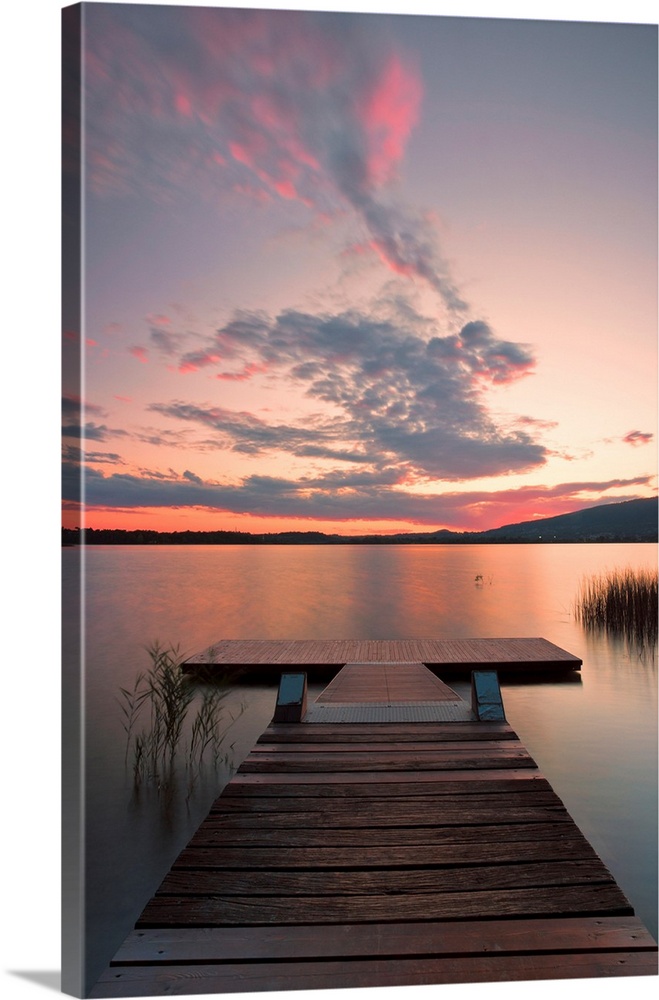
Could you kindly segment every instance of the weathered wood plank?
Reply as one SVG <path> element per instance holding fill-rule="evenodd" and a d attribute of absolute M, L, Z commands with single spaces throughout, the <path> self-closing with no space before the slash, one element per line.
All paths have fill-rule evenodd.
<path fill-rule="evenodd" d="M 255 754 L 267 754 L 272 756 L 289 753 L 304 754 L 351 754 L 368 752 L 370 754 L 408 754 L 422 752 L 466 754 L 476 751 L 480 753 L 492 753 L 501 752 L 509 754 L 513 752 L 526 752 L 522 742 L 509 740 L 436 741 L 400 742 L 402 743 L 363 740 L 343 743 L 338 735 L 337 740 L 330 742 L 310 742 L 299 743 L 293 740 L 286 742 L 264 742 L 260 740 L 250 752 L 250 757 Z"/>
<path fill-rule="evenodd" d="M 419 662 L 439 668 L 459 668 L 462 672 L 485 664 L 513 669 L 579 669 L 582 660 L 543 638 L 517 638 L 443 640 L 433 639 L 387 640 L 220 640 L 208 649 L 189 658 L 184 665 L 184 670 L 200 665 L 209 668 L 216 666 L 260 667 L 268 669 L 274 674 L 281 672 L 282 667 L 304 666 L 308 668 L 329 666 L 338 668 L 350 663 L 406 661 Z"/>
<path fill-rule="evenodd" d="M 346 664 L 318 697 L 318 703 L 354 703 L 365 704 L 383 701 L 399 702 L 412 701 L 461 701 L 456 692 L 438 678 L 421 663 L 385 663 L 372 662 L 365 664 Z"/>
<path fill-rule="evenodd" d="M 323 780 L 326 776 L 320 776 L 317 781 L 308 777 L 301 782 L 297 774 L 295 782 L 280 782 L 275 778 L 264 779 L 259 776 L 246 776 L 236 775 L 222 793 L 221 800 L 266 797 L 276 796 L 281 799 L 291 798 L 322 797 L 330 800 L 385 798 L 389 799 L 404 798 L 414 800 L 458 794 L 533 794 L 537 790 L 552 790 L 547 780 L 535 771 L 524 770 L 522 777 L 505 772 L 505 777 L 494 775 L 490 770 L 485 777 L 469 772 L 462 775 L 452 776 L 445 772 L 441 774 L 441 780 L 436 780 L 428 773 L 421 775 L 422 780 L 417 782 L 412 780 L 409 775 L 396 775 L 394 780 L 362 783 L 359 775 L 344 775 L 340 783 L 328 783 Z"/>
<path fill-rule="evenodd" d="M 269 786 L 274 783 L 311 785 L 315 787 L 321 784 L 336 784 L 345 785 L 352 783 L 365 787 L 369 784 L 378 785 L 389 783 L 398 783 L 402 780 L 400 771 L 381 771 L 377 773 L 361 772 L 305 772 L 297 773 L 286 771 L 267 773 L 244 773 L 239 770 L 232 779 L 232 783 L 256 786 Z M 454 769 L 406 771 L 403 779 L 409 784 L 415 783 L 419 785 L 446 782 L 465 782 L 471 780 L 482 783 L 484 771 L 476 769 L 471 770 L 456 766 Z M 493 767 L 486 771 L 488 781 L 518 779 L 524 782 L 531 780 L 544 780 L 544 776 L 539 770 L 532 768 L 509 768 L 501 769 Z"/>
<path fill-rule="evenodd" d="M 114 964 L 222 961 L 260 961 L 271 959 L 374 957 L 417 955 L 435 956 L 444 955 L 517 954 L 521 953 L 656 950 L 656 943 L 637 918 L 631 916 L 545 918 L 474 921 L 349 924 L 332 927 L 330 934 L 326 925 L 305 925 L 290 927 L 251 927 L 147 929 L 132 931 L 115 956 Z"/>
<path fill-rule="evenodd" d="M 326 723 L 298 724 L 298 734 L 282 726 L 270 726 L 257 740 L 257 746 L 263 744 L 293 743 L 300 748 L 307 743 L 325 745 L 337 742 L 348 744 L 368 742 L 372 746 L 381 743 L 396 743 L 400 745 L 408 742 L 419 743 L 469 742 L 474 743 L 497 741 L 519 740 L 517 734 L 508 726 L 498 730 L 481 730 L 480 724 L 452 722 L 448 732 L 445 724 L 441 726 L 434 722 L 418 722 L 413 727 L 408 724 L 375 723 L 365 724 L 350 723 L 330 724 Z"/>
<path fill-rule="evenodd" d="M 231 847 L 220 844 L 214 847 L 188 847 L 181 852 L 172 869 L 238 869 L 248 871 L 280 869 L 306 869 L 319 871 L 343 869 L 364 871 L 370 868 L 414 868 L 451 864 L 457 865 L 514 862 L 523 862 L 531 860 L 592 859 L 597 857 L 595 851 L 582 835 L 567 829 L 564 836 L 535 840 L 483 841 L 482 836 L 475 842 L 449 842 L 439 845 L 374 847 L 369 845 L 356 847 L 280 847 L 277 851 L 256 847 Z"/>
<path fill-rule="evenodd" d="M 203 823 L 209 828 L 234 829 L 287 827 L 301 829 L 307 827 L 364 827 L 372 828 L 398 826 L 410 827 L 495 824 L 501 821 L 501 803 L 486 804 L 467 798 L 463 801 L 449 802 L 437 809 L 434 802 L 416 804 L 413 815 L 402 805 L 388 807 L 386 801 L 374 800 L 366 804 L 354 803 L 353 808 L 347 807 L 308 809 L 267 813 L 267 817 L 257 812 L 213 811 Z M 555 802 L 537 803 L 524 803 L 513 802 L 506 812 L 506 823 L 561 821 L 568 821 L 570 817 L 563 805 Z"/>
<path fill-rule="evenodd" d="M 512 751 L 508 754 L 502 751 L 494 755 L 476 755 L 473 751 L 463 755 L 455 754 L 414 753 L 404 757 L 382 755 L 378 757 L 364 754 L 334 755 L 249 755 L 240 766 L 238 774 L 275 773 L 285 769 L 288 774 L 307 772 L 315 773 L 328 772 L 339 774 L 347 771 L 373 774 L 379 771 L 403 771 L 475 769 L 480 771 L 492 768 L 535 768 L 536 764 L 529 754 L 522 751 Z"/>
<path fill-rule="evenodd" d="M 290 744 L 268 749 L 260 747 L 250 751 L 244 761 L 279 763 L 283 765 L 297 761 L 305 762 L 314 760 L 338 764 L 345 762 L 381 763 L 389 759 L 413 765 L 415 761 L 449 760 L 454 759 L 459 762 L 468 758 L 500 760 L 505 759 L 533 759 L 521 743 L 512 742 L 506 745 L 497 745 L 490 743 L 480 743 L 473 746 L 458 744 L 427 744 L 390 747 L 378 743 L 371 747 L 363 743 L 345 748 L 324 746 L 308 746 L 292 749 Z"/>
<path fill-rule="evenodd" d="M 294 872 L 274 869 L 269 871 L 183 870 L 176 868 L 170 871 L 156 892 L 158 896 L 182 896 L 199 898 L 212 896 L 267 897 L 349 896 L 362 898 L 390 894 L 394 909 L 400 896 L 521 888 L 614 883 L 613 878 L 598 858 L 580 860 L 566 860 L 470 866 L 449 866 L 407 870 L 381 869 L 374 871 L 334 871 L 330 870 Z M 418 901 L 418 917 L 423 914 L 423 899 Z"/>
<path fill-rule="evenodd" d="M 159 968 L 127 967 L 108 969 L 89 996 L 94 1000 L 109 997 L 122 997 L 302 990 L 336 989 L 488 982 L 642 976 L 657 975 L 656 959 L 646 952 L 603 953 L 513 956 L 491 955 L 477 958 L 403 959 L 392 962 L 386 959 L 340 962 L 210 965 L 197 965 L 185 967 L 167 966 Z"/>
<path fill-rule="evenodd" d="M 516 789 L 505 793 L 505 801 L 501 794 L 482 791 L 472 794 L 456 792 L 439 795 L 433 791 L 426 796 L 407 795 L 389 799 L 385 796 L 370 796 L 367 801 L 345 797 L 334 800 L 330 806 L 326 797 L 309 794 L 302 797 L 282 797 L 275 795 L 232 797 L 221 797 L 212 805 L 208 819 L 220 814 L 238 815 L 260 814 L 263 822 L 268 822 L 265 814 L 291 812 L 330 811 L 335 815 L 339 812 L 367 812 L 372 815 L 372 810 L 387 809 L 389 815 L 403 813 L 409 819 L 410 815 L 418 816 L 420 812 L 433 812 L 438 819 L 441 811 L 449 807 L 492 808 L 524 808 L 535 806 L 553 806 L 564 809 L 563 802 L 552 792 L 544 789 L 520 792 Z"/>
<path fill-rule="evenodd" d="M 333 897 L 329 896 L 288 898 L 156 896 L 147 904 L 135 927 L 182 926 L 214 926 L 260 924 L 296 924 L 407 920 L 444 920 L 511 916 L 515 917 L 581 914 L 633 915 L 633 909 L 615 882 L 584 885 L 563 885 L 558 893 L 553 887 L 516 888 L 466 892 L 426 893 L 419 896 L 396 895 L 394 907 L 390 896 Z"/>
<path fill-rule="evenodd" d="M 234 831 L 254 829 L 266 832 L 278 829 L 313 830 L 326 830 L 350 828 L 360 828 L 374 831 L 381 827 L 387 828 L 396 827 L 410 828 L 411 816 L 404 811 L 394 813 L 383 803 L 379 809 L 359 810 L 331 811 L 271 813 L 265 818 L 260 814 L 230 814 L 214 813 L 203 824 L 205 830 Z M 413 828 L 479 825 L 496 824 L 501 818 L 500 806 L 487 808 L 477 806 L 471 809 L 458 806 L 448 807 L 440 812 L 433 808 L 425 809 L 419 806 L 414 815 Z M 569 815 L 565 809 L 551 805 L 522 807 L 507 811 L 507 823 L 569 822 Z"/>
<path fill-rule="evenodd" d="M 575 827 L 568 815 L 562 816 L 558 814 L 545 823 L 527 822 L 493 825 L 486 824 L 416 827 L 397 826 L 376 828 L 361 827 L 325 828 L 320 839 L 318 828 L 297 829 L 293 827 L 269 828 L 240 828 L 233 830 L 220 826 L 214 827 L 204 823 L 189 842 L 192 847 L 235 846 L 256 846 L 278 850 L 284 847 L 304 847 L 429 846 L 450 843 L 473 843 L 489 837 L 499 843 L 527 840 L 537 835 L 547 839 L 556 839 L 571 835 Z"/>

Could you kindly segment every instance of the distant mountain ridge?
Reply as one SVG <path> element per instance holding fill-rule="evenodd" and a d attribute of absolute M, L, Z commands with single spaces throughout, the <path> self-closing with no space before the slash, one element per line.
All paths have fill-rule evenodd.
<path fill-rule="evenodd" d="M 595 506 L 580 511 L 513 524 L 478 532 L 458 532 L 442 529 L 432 532 L 410 532 L 387 535 L 346 536 L 315 531 L 296 531 L 266 534 L 255 534 L 237 531 L 200 531 L 160 532 L 152 530 L 92 529 L 62 529 L 62 544 L 214 544 L 443 544 L 601 542 L 658 542 L 659 503 L 656 497 Z"/>
<path fill-rule="evenodd" d="M 600 505 L 569 513 L 504 525 L 500 527 L 477 532 L 455 532 L 445 529 L 429 533 L 408 533 L 387 537 L 399 540 L 469 543 L 574 542 L 654 542 L 658 541 L 659 507 L 658 498 L 653 497 Z"/>
<path fill-rule="evenodd" d="M 659 503 L 656 497 L 596 506 L 579 511 L 547 518 L 507 525 L 479 533 L 483 541 L 502 541 L 506 540 L 529 541 L 657 541 L 658 533 Z"/>

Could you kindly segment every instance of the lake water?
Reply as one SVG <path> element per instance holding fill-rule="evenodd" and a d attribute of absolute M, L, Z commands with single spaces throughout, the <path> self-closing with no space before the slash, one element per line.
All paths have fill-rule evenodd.
<path fill-rule="evenodd" d="M 117 697 L 120 686 L 131 687 L 137 673 L 150 665 L 145 647 L 157 640 L 192 655 L 222 638 L 436 638 L 542 636 L 584 659 L 580 679 L 554 683 L 502 685 L 506 716 L 656 939 L 657 935 L 657 650 L 642 655 L 621 641 L 585 632 L 574 618 L 573 607 L 582 578 L 615 568 L 656 568 L 655 545 L 606 545 L 428 546 L 171 546 L 62 549 L 65 661 L 76 660 L 77 593 L 84 593 L 83 663 L 86 812 L 85 908 L 85 979 L 90 988 L 114 954 L 172 862 L 206 814 L 211 803 L 272 717 L 277 685 L 247 685 L 232 692 L 226 702 L 227 724 L 234 715 L 226 745 L 233 744 L 231 762 L 215 772 L 209 765 L 191 790 L 183 773 L 172 793 L 143 785 L 137 789 L 125 764 L 125 739 Z M 468 698 L 467 683 L 451 685 Z M 313 684 L 312 698 L 324 685 Z M 73 688 L 76 669 L 66 682 Z"/>

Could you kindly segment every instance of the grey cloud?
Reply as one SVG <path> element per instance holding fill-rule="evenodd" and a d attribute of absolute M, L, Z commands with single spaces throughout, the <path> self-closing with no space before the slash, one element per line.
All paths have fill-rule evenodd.
<path fill-rule="evenodd" d="M 641 432 L 637 430 L 634 430 L 625 435 L 622 440 L 626 443 L 636 446 L 649 443 L 654 437 L 653 433 L 647 432 Z"/>
<path fill-rule="evenodd" d="M 466 525 L 472 528 L 487 527 L 508 523 L 521 504 L 552 502 L 551 513 L 556 513 L 556 502 L 562 502 L 574 510 L 607 501 L 604 497 L 599 501 L 584 499 L 582 493 L 649 485 L 649 477 L 604 482 L 568 483 L 556 486 L 513 489 L 495 493 L 484 491 L 430 495 L 412 494 L 393 488 L 394 470 L 386 470 L 379 476 L 357 476 L 351 487 L 338 492 L 336 475 L 300 482 L 276 477 L 252 476 L 235 485 L 221 485 L 198 482 L 194 474 L 183 478 L 164 480 L 159 476 L 146 474 L 142 477 L 116 473 L 106 477 L 94 470 L 85 470 L 86 502 L 92 506 L 130 508 L 180 506 L 193 506 L 242 514 L 265 515 L 296 518 L 312 518 L 338 521 L 372 519 L 410 522 L 429 527 L 439 525 Z M 70 501 L 78 499 L 80 467 L 67 465 L 64 474 L 64 499 Z M 610 500 L 632 499 L 639 495 L 633 491 Z M 483 507 L 487 507 L 487 523 L 483 524 Z"/>
<path fill-rule="evenodd" d="M 61 408 L 63 416 L 80 418 L 83 413 L 87 413 L 98 416 L 106 415 L 103 407 L 84 401 L 77 397 L 69 395 L 62 395 Z"/>
<path fill-rule="evenodd" d="M 470 321 L 464 325 L 460 333 L 460 337 L 463 342 L 469 346 L 486 345 L 491 338 L 491 331 L 488 325 L 482 321 Z"/>
<path fill-rule="evenodd" d="M 122 465 L 126 464 L 124 459 L 120 454 L 107 452 L 95 451 L 83 451 L 79 448 L 68 446 L 64 452 L 64 459 L 71 462 L 81 462 L 108 465 Z"/>
<path fill-rule="evenodd" d="M 69 395 L 63 395 L 61 402 L 62 418 L 66 421 L 62 426 L 62 434 L 64 438 L 97 440 L 103 441 L 109 433 L 107 426 L 90 421 L 82 422 L 87 415 L 98 416 L 104 416 L 105 412 L 102 407 L 84 401 L 77 397 Z"/>
<path fill-rule="evenodd" d="M 290 373 L 293 378 L 297 380 L 311 380 L 319 377 L 322 373 L 322 368 L 317 362 L 307 362 L 295 366 L 291 369 Z"/>
<path fill-rule="evenodd" d="M 181 370 L 192 370 L 217 365 L 222 361 L 231 360 L 242 357 L 247 350 L 261 348 L 267 339 L 269 327 L 267 317 L 260 313 L 237 310 L 230 323 L 220 330 L 199 349 L 187 352 L 181 356 L 178 363 Z"/>
<path fill-rule="evenodd" d="M 415 69 L 402 52 L 394 51 L 380 23 L 352 17 L 347 28 L 344 15 L 336 13 L 188 9 L 183 18 L 166 9 L 150 9 L 147 22 L 138 8 L 89 11 L 90 60 L 87 85 L 91 185 L 105 197 L 146 191 L 159 202 L 191 198 L 191 192 L 215 200 L 217 187 L 233 188 L 245 181 L 270 195 L 295 198 L 325 214 L 343 212 L 348 204 L 389 269 L 430 283 L 451 311 L 463 311 L 466 305 L 438 248 L 437 234 L 424 216 L 406 206 L 391 204 L 391 188 L 408 136 L 416 121 L 422 88 Z M 398 89 L 397 122 L 373 122 L 370 101 L 384 87 Z"/>
<path fill-rule="evenodd" d="M 111 434 L 106 425 L 97 425 L 90 421 L 83 425 L 77 424 L 63 425 L 62 430 L 62 436 L 70 438 L 81 438 L 89 440 L 104 441 Z"/>
<path fill-rule="evenodd" d="M 480 438 L 470 437 L 447 425 L 433 427 L 429 430 L 407 431 L 404 427 L 378 422 L 378 439 L 383 449 L 405 457 L 419 472 L 433 478 L 448 480 L 458 480 L 503 475 L 513 470 L 520 471 L 540 466 L 545 463 L 546 451 L 544 446 L 533 442 L 529 435 L 521 434 L 503 436 L 482 428 Z"/>
<path fill-rule="evenodd" d="M 301 426 L 272 425 L 250 414 L 181 402 L 153 404 L 152 408 L 171 417 L 211 427 L 225 446 L 249 455 L 276 448 L 298 454 L 301 447 L 344 451 L 348 441 L 356 455 L 370 455 L 378 466 L 394 461 L 412 464 L 419 475 L 448 480 L 520 471 L 543 465 L 548 452 L 532 435 L 533 425 L 511 432 L 498 427 L 488 410 L 481 388 L 512 381 L 530 372 L 535 360 L 527 346 L 498 339 L 486 322 L 468 322 L 458 335 L 427 337 L 427 320 L 409 310 L 406 324 L 396 324 L 353 310 L 335 315 L 286 310 L 270 320 L 263 314 L 241 314 L 223 327 L 202 352 L 208 357 L 228 347 L 240 355 L 243 362 L 267 367 L 271 377 L 296 380 L 307 396 L 339 406 L 342 416 Z"/>
<path fill-rule="evenodd" d="M 361 197 L 356 191 L 348 192 L 349 197 L 354 207 L 358 209 L 367 225 L 375 246 L 396 273 L 411 276 L 415 275 L 423 279 L 440 294 L 448 309 L 454 312 L 463 312 L 469 307 L 451 277 L 449 266 L 439 253 L 436 235 L 422 218 L 415 217 L 411 209 L 392 208 L 370 197 Z"/>
<path fill-rule="evenodd" d="M 83 421 L 87 415 L 97 416 L 106 415 L 106 411 L 98 405 L 83 401 L 76 397 L 64 395 L 61 404 L 63 418 L 67 421 L 62 427 L 62 434 L 63 438 L 103 441 L 110 437 L 124 437 L 128 436 L 126 431 L 118 428 L 111 428 L 106 425 L 90 420 Z"/>
<path fill-rule="evenodd" d="M 151 343 L 159 352 L 165 356 L 174 356 L 180 353 L 182 344 L 185 339 L 185 335 L 177 333 L 157 327 L 151 327 L 149 336 Z"/>
<path fill-rule="evenodd" d="M 293 454 L 298 457 L 331 459 L 335 461 L 349 462 L 354 464 L 371 463 L 376 463 L 380 457 L 375 454 L 355 451 L 349 451 L 324 447 L 317 445 L 302 445 L 293 449 Z"/>
<path fill-rule="evenodd" d="M 302 446 L 315 447 L 325 436 L 331 441 L 332 435 L 325 431 L 320 423 L 310 427 L 299 427 L 280 424 L 268 424 L 251 414 L 231 411 L 216 407 L 206 407 L 196 404 L 175 401 L 169 404 L 153 404 L 148 408 L 153 411 L 175 419 L 204 425 L 217 433 L 217 444 L 245 454 L 257 454 L 267 450 L 279 449 L 289 451 L 293 451 Z"/>
<path fill-rule="evenodd" d="M 399 483 L 401 476 L 400 468 L 384 468 L 376 471 L 350 472 L 335 471 L 316 477 L 303 477 L 298 484 L 300 488 L 306 489 L 313 488 L 325 491 L 334 491 L 338 489 L 357 491 L 371 491 L 375 488 L 394 486 Z"/>

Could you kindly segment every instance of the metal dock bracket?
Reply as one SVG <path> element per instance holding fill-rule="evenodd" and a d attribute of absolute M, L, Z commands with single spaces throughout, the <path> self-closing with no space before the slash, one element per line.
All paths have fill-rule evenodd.
<path fill-rule="evenodd" d="M 474 670 L 471 677 L 472 710 L 478 721 L 505 721 L 505 716 L 497 670 Z"/>
<path fill-rule="evenodd" d="M 307 673 L 286 673 L 281 675 L 275 711 L 272 722 L 279 723 L 301 722 L 306 713 L 307 703 Z"/>

